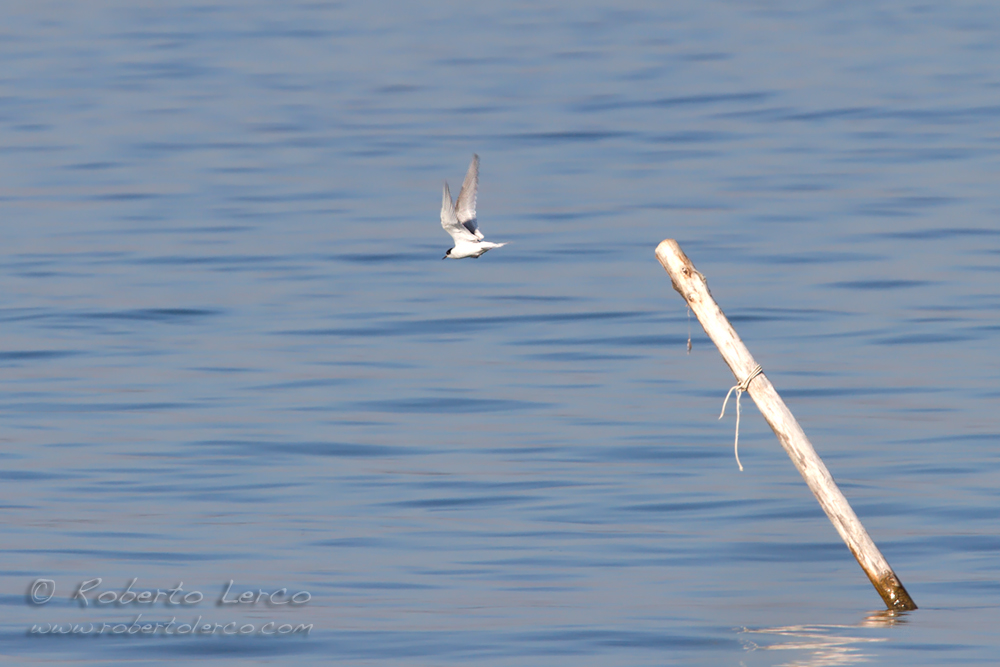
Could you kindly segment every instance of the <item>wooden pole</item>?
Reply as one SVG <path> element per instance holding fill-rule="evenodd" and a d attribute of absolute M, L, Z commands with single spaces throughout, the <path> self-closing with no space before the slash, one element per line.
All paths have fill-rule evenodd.
<path fill-rule="evenodd" d="M 825 512 L 890 610 L 913 610 L 917 607 L 857 517 L 798 423 L 766 376 L 761 373 L 749 383 L 747 390 Z M 711 295 L 704 277 L 696 269 L 675 240 L 666 239 L 656 248 L 656 256 L 670 276 L 674 289 L 683 297 L 723 356 L 739 383 L 743 382 L 758 365 Z"/>

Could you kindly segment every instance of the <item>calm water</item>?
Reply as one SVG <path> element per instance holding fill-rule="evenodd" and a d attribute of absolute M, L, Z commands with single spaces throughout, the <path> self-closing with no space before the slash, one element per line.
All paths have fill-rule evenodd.
<path fill-rule="evenodd" d="M 0 653 L 17 662 L 436 665 L 698 665 L 991 664 L 1000 649 L 1000 453 L 1000 187 L 1000 8 L 989 3 L 676 3 L 526 3 L 486 10 L 463 3 L 130 3 L 4 4 L 0 44 L 0 392 L 3 542 L 0 564 Z M 749 400 L 743 400 L 740 473 L 732 456 L 733 418 L 715 419 L 733 378 L 653 257 L 658 241 L 677 237 L 798 419 L 921 609 L 891 617 Z M 473 151 L 483 158 L 478 217 L 488 239 L 510 244 L 477 260 L 439 261 L 450 244 L 437 219 L 443 180 L 456 192 Z M 54 626 L 93 629 L 86 638 L 31 633 Z M 206 623 L 214 635 L 182 634 Z"/>

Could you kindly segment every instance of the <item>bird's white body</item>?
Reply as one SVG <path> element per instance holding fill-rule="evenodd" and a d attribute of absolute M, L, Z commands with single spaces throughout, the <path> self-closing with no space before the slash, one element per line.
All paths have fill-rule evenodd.
<path fill-rule="evenodd" d="M 478 228 L 476 209 L 478 184 L 479 156 L 474 155 L 456 202 L 452 201 L 447 181 L 444 185 L 441 215 L 442 228 L 453 238 L 454 247 L 448 250 L 443 258 L 461 259 L 471 257 L 477 258 L 490 249 L 501 247 L 507 243 L 495 243 L 484 241 L 484 237 Z"/>

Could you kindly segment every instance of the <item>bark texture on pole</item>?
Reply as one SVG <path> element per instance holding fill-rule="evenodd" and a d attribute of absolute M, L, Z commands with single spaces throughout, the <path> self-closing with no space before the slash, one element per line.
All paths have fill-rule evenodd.
<path fill-rule="evenodd" d="M 859 520 L 800 426 L 766 376 L 761 374 L 751 381 L 747 390 L 825 512 L 888 607 L 893 610 L 913 610 L 917 607 Z M 733 372 L 738 383 L 743 381 L 758 365 L 710 294 L 706 281 L 674 240 L 666 239 L 656 248 L 656 256 L 670 276 L 674 288 L 691 308 Z"/>

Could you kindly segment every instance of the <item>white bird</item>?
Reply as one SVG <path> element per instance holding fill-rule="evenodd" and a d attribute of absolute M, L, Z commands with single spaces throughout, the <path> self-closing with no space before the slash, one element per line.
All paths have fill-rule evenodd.
<path fill-rule="evenodd" d="M 507 243 L 495 243 L 484 241 L 484 235 L 478 230 L 476 206 L 478 184 L 479 156 L 474 154 L 456 202 L 453 204 L 447 182 L 444 183 L 441 217 L 442 228 L 453 238 L 454 247 L 448 250 L 443 258 L 460 259 L 470 257 L 477 258 L 490 249 L 501 247 Z"/>

